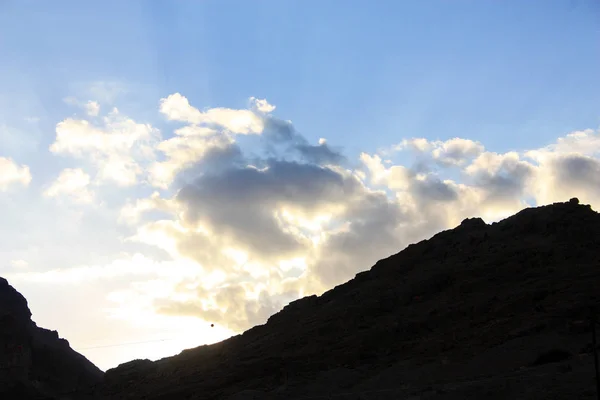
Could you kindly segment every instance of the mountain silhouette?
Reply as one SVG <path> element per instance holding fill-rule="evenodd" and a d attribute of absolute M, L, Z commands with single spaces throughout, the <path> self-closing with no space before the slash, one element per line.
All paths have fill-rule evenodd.
<path fill-rule="evenodd" d="M 134 360 L 107 371 L 102 384 L 85 394 L 100 399 L 447 399 L 595 399 L 594 363 L 592 355 L 590 312 L 598 303 L 600 276 L 600 215 L 576 199 L 567 202 L 526 209 L 500 222 L 489 224 L 478 218 L 465 219 L 457 228 L 441 232 L 377 263 L 369 270 L 319 296 L 309 296 L 291 303 L 264 324 L 216 344 L 197 347 L 158 361 Z"/>
<path fill-rule="evenodd" d="M 0 399 L 60 399 L 77 396 L 80 391 L 102 381 L 103 372 L 80 354 L 71 349 L 68 341 L 59 337 L 57 332 L 38 327 L 31 319 L 31 314 L 26 299 L 11 286 L 5 278 L 0 278 Z"/>

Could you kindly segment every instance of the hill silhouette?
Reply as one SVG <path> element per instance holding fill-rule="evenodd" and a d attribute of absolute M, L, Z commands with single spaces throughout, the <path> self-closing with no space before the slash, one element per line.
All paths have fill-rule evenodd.
<path fill-rule="evenodd" d="M 134 360 L 106 372 L 103 384 L 94 389 L 93 398 L 122 399 L 375 399 L 595 399 L 595 388 L 589 316 L 590 306 L 598 304 L 598 285 L 600 281 L 600 214 L 573 198 L 570 202 L 526 209 L 502 221 L 488 225 L 479 218 L 466 219 L 456 228 L 441 232 L 377 263 L 369 270 L 319 296 L 311 296 L 292 302 L 262 325 L 219 343 L 187 350 L 175 356 L 156 361 Z"/>
<path fill-rule="evenodd" d="M 0 399 L 48 399 L 69 398 L 83 389 L 102 381 L 103 373 L 82 355 L 71 349 L 67 340 L 59 338 L 57 332 L 38 327 L 31 319 L 31 315 L 26 299 L 11 286 L 5 278 L 0 278 Z"/>

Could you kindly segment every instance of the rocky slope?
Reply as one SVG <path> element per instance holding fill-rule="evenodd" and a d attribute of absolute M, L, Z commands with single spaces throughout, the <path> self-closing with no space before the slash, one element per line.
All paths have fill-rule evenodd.
<path fill-rule="evenodd" d="M 102 381 L 103 373 L 83 356 L 71 349 L 67 341 L 58 337 L 58 332 L 39 328 L 31 319 L 31 314 L 25 298 L 12 287 L 8 283 L 4 278 L 0 278 L 0 399 L 75 399 L 80 397 L 80 391 Z"/>
<path fill-rule="evenodd" d="M 290 304 L 262 325 L 217 344 L 190 349 L 177 356 L 155 362 L 133 361 L 107 372 L 104 386 L 96 396 L 119 399 L 293 399 L 309 398 L 364 399 L 480 399 L 552 399 L 595 398 L 593 361 L 591 356 L 589 306 L 598 304 L 598 286 L 600 282 L 600 215 L 574 199 L 569 202 L 527 209 L 498 223 L 487 225 L 480 219 L 468 219 L 455 229 L 442 232 L 378 263 L 352 280 L 317 297 L 307 297 Z"/>

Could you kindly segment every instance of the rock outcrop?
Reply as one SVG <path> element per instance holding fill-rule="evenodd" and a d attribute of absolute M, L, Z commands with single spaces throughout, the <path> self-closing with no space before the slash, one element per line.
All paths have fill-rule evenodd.
<path fill-rule="evenodd" d="M 11 286 L 4 278 L 0 279 L 0 399 L 28 399 L 77 398 L 81 392 L 102 381 L 103 373 L 83 356 L 71 349 L 67 340 L 59 338 L 57 332 L 37 327 L 31 319 L 31 314 L 25 298 Z"/>
<path fill-rule="evenodd" d="M 126 365 L 109 371 L 101 394 L 110 398 L 155 399 L 224 399 L 251 398 L 274 399 L 314 398 L 373 399 L 401 398 L 440 399 L 493 398 L 498 399 L 595 398 L 590 340 L 589 306 L 598 304 L 600 277 L 600 215 L 575 200 L 526 210 L 500 222 L 488 225 L 478 218 L 464 220 L 460 226 L 408 247 L 399 253 L 378 262 L 368 271 L 359 273 L 354 279 L 319 296 L 312 296 L 293 302 L 262 325 L 219 343 L 187 350 L 178 355 L 151 363 L 145 362 Z"/>

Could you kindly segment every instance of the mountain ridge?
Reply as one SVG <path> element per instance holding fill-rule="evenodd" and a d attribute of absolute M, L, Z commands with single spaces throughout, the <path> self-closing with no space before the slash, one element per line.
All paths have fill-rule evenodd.
<path fill-rule="evenodd" d="M 397 378 L 386 382 L 385 370 L 393 370 L 416 388 L 432 383 L 514 372 L 534 363 L 541 354 L 556 347 L 568 354 L 570 359 L 588 345 L 589 335 L 570 333 L 568 326 L 574 320 L 584 318 L 587 305 L 597 302 L 595 287 L 599 280 L 597 247 L 600 243 L 600 215 L 574 199 L 568 202 L 526 209 L 504 220 L 488 225 L 479 218 L 467 218 L 458 227 L 441 232 L 378 262 L 369 270 L 358 273 L 355 278 L 318 296 L 310 296 L 294 301 L 269 318 L 267 322 L 217 344 L 185 350 L 181 354 L 154 362 L 140 361 L 107 371 L 104 393 L 152 398 L 227 398 L 249 390 L 260 393 L 257 398 L 299 398 L 330 391 L 369 389 L 398 385 Z M 496 349 L 520 345 L 521 351 L 508 350 L 509 357 Z"/>
<path fill-rule="evenodd" d="M 30 399 L 59 399 L 74 393 L 85 387 L 100 383 L 104 373 L 83 356 L 72 349 L 66 339 L 59 338 L 58 332 L 38 327 L 31 319 L 32 315 L 25 298 L 4 279 L 0 276 L 0 349 L 0 398 Z"/>
<path fill-rule="evenodd" d="M 196 347 L 157 361 L 133 360 L 105 372 L 103 381 L 80 389 L 74 399 L 291 399 L 320 398 L 369 399 L 408 398 L 454 400 L 468 398 L 513 399 L 593 399 L 595 395 L 589 316 L 589 307 L 599 305 L 597 288 L 600 283 L 600 215 L 576 199 L 566 202 L 525 209 L 501 221 L 487 224 L 480 218 L 466 218 L 457 227 L 440 232 L 376 263 L 368 270 L 318 296 L 308 296 L 291 302 L 261 325 L 218 343 Z"/>

